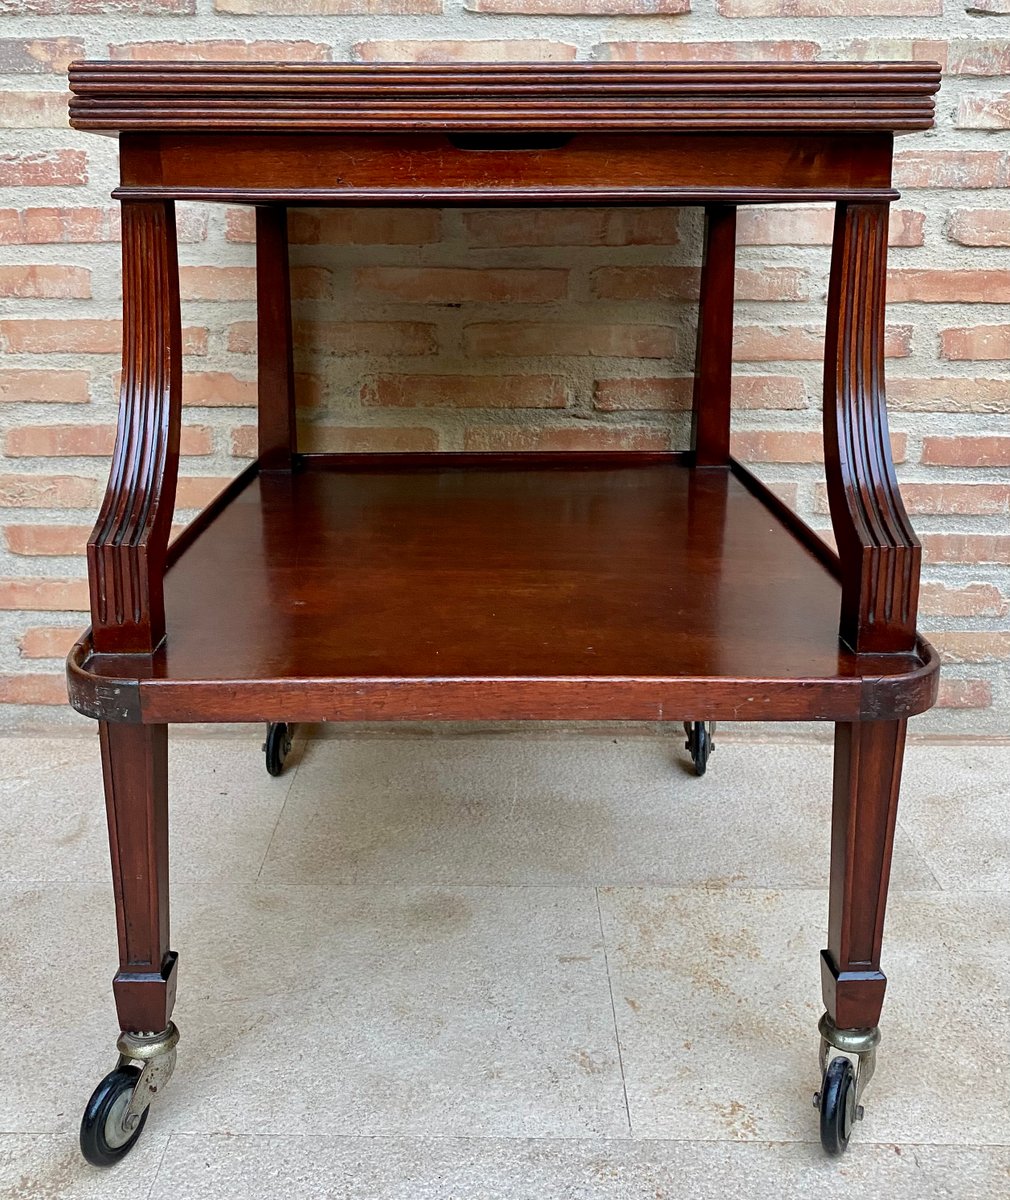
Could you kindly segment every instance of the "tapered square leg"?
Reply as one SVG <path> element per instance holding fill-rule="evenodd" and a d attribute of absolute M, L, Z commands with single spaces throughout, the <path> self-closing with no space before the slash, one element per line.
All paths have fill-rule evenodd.
<path fill-rule="evenodd" d="M 166 1030 L 174 1003 L 176 983 L 176 956 L 169 948 L 168 811 L 167 802 L 167 726 L 99 722 L 119 944 L 119 967 L 114 980 L 114 991 L 121 1031 L 134 1033 Z"/>
<path fill-rule="evenodd" d="M 824 1002 L 829 1017 L 838 1029 L 871 1029 L 878 1024 L 887 980 L 879 966 L 906 726 L 904 721 L 878 721 L 836 725 L 832 823 L 828 947 L 822 953 L 822 978 Z"/>

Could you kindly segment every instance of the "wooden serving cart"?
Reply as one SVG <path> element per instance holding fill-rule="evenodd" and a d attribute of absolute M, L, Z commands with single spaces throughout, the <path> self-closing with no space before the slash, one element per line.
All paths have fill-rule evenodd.
<path fill-rule="evenodd" d="M 176 956 L 169 941 L 167 725 L 172 722 L 273 721 L 270 769 L 281 770 L 288 722 L 395 720 L 625 720 L 686 722 L 694 761 L 703 770 L 713 720 L 834 721 L 836 732 L 827 947 L 822 954 L 821 1085 L 816 1101 L 826 1150 L 844 1149 L 874 1062 L 885 983 L 880 950 L 906 720 L 934 703 L 938 657 L 915 632 L 920 553 L 894 478 L 884 401 L 885 271 L 893 134 L 930 127 L 940 69 L 924 63 L 796 64 L 356 65 L 82 62 L 70 67 L 72 126 L 119 136 L 123 251 L 123 367 L 118 434 L 107 493 L 88 547 L 92 624 L 68 657 L 70 701 L 100 725 L 121 961 L 113 984 L 121 1031 L 118 1066 L 99 1084 L 82 1120 L 82 1151 L 95 1164 L 113 1163 L 133 1146 L 175 1063 Z M 296 437 L 286 210 L 293 206 L 704 206 L 706 221 L 690 450 L 684 453 L 299 454 Z M 826 326 L 823 427 L 827 485 L 836 554 L 729 453 L 736 206 L 784 201 L 836 203 Z M 181 335 L 174 202 L 181 199 L 257 206 L 259 457 L 170 545 L 180 438 Z"/>

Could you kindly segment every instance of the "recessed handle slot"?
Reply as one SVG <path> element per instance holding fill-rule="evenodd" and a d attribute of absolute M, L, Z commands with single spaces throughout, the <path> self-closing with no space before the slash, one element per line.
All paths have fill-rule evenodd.
<path fill-rule="evenodd" d="M 572 135 L 560 133 L 508 133 L 478 132 L 476 133 L 452 133 L 447 135 L 448 139 L 455 148 L 470 151 L 529 151 L 561 148 L 571 140 Z"/>

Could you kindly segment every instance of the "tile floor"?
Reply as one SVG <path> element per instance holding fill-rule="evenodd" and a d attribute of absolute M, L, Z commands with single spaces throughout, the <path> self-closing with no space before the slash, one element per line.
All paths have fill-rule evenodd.
<path fill-rule="evenodd" d="M 823 940 L 831 752 L 825 745 L 721 743 L 704 781 L 689 775 L 675 737 L 550 735 L 345 736 L 300 743 L 283 778 L 265 775 L 256 729 L 245 738 L 176 736 L 172 748 L 174 946 L 182 953 L 176 1019 L 182 1031 L 178 1072 L 129 1160 L 101 1173 L 79 1160 L 75 1133 L 86 1095 L 114 1062 L 115 1019 L 109 984 L 116 950 L 96 739 L 0 739 L 0 1024 L 0 1196 L 21 1198 L 467 1200 L 701 1200 L 734 1196 L 910 1200 L 1010 1198 L 1010 746 L 911 745 L 908 752 L 886 945 L 889 992 L 878 1072 L 867 1094 L 867 1115 L 843 1161 L 822 1158 L 809 1097 L 817 1083 L 818 952 Z"/>

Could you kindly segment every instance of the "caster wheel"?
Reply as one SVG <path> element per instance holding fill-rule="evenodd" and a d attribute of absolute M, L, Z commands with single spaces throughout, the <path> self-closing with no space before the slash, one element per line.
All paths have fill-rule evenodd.
<path fill-rule="evenodd" d="M 688 737 L 684 747 L 690 752 L 696 773 L 699 777 L 705 774 L 709 757 L 714 749 L 714 743 L 712 737 L 711 728 L 706 722 L 691 722 L 685 724 L 685 731 Z"/>
<path fill-rule="evenodd" d="M 286 759 L 291 749 L 292 743 L 292 727 L 284 722 L 277 722 L 268 724 L 267 737 L 263 747 L 265 753 L 266 767 L 269 774 L 275 777 L 282 774 Z"/>
<path fill-rule="evenodd" d="M 855 1073 L 852 1063 L 847 1057 L 839 1056 L 832 1059 L 824 1073 L 821 1090 L 819 1094 L 820 1135 L 823 1148 L 829 1155 L 836 1156 L 842 1154 L 848 1145 L 853 1125 L 857 1116 Z"/>
<path fill-rule="evenodd" d="M 83 1115 L 80 1132 L 80 1145 L 83 1157 L 94 1166 L 111 1166 L 125 1156 L 134 1146 L 145 1126 L 149 1109 L 144 1110 L 133 1130 L 125 1130 L 122 1122 L 141 1071 L 139 1067 L 129 1065 L 116 1068 L 103 1079 L 90 1098 Z"/>

